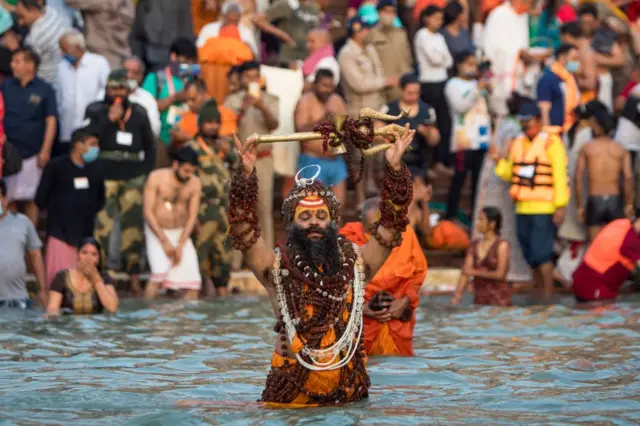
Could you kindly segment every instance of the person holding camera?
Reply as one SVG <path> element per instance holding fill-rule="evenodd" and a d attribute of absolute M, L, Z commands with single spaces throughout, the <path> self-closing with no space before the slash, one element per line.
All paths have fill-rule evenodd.
<path fill-rule="evenodd" d="M 404 74 L 400 80 L 401 98 L 388 104 L 381 109 L 382 113 L 398 116 L 402 110 L 409 111 L 409 115 L 394 122 L 401 126 L 409 124 L 412 129 L 416 129 L 416 134 L 411 144 L 412 149 L 405 152 L 403 160 L 409 167 L 419 169 L 425 172 L 430 167 L 434 148 L 440 141 L 440 134 L 436 125 L 437 118 L 434 108 L 420 99 L 421 86 L 417 76 L 413 74 Z M 433 178 L 432 173 L 427 173 Z"/>
<path fill-rule="evenodd" d="M 492 134 L 491 121 L 486 100 L 492 88 L 487 78 L 480 78 L 477 59 L 474 52 L 468 51 L 457 54 L 455 60 L 456 76 L 449 80 L 445 87 L 445 94 L 447 102 L 451 110 L 452 124 L 450 148 L 450 162 L 454 167 L 455 173 L 452 180 L 448 198 L 446 218 L 451 219 L 457 217 L 462 190 L 468 173 L 472 176 L 472 213 L 474 208 L 478 183 L 484 159 Z"/>
<path fill-rule="evenodd" d="M 414 356 L 412 341 L 416 319 L 415 311 L 419 303 L 419 290 L 425 280 L 428 268 L 425 256 L 412 226 L 408 226 L 402 234 L 402 243 L 392 251 L 384 264 L 366 285 L 365 292 L 365 303 L 363 307 L 364 331 L 364 342 L 367 355 L 398 356 Z M 365 200 L 361 221 L 348 223 L 340 230 L 340 234 L 359 246 L 367 244 L 371 238 L 371 230 L 375 228 L 379 213 L 380 197 Z M 414 202 L 421 195 L 414 191 Z"/>
<path fill-rule="evenodd" d="M 157 145 L 157 162 L 156 167 L 165 167 L 169 165 L 168 148 L 171 136 L 171 129 L 176 126 L 182 113 L 189 111 L 187 103 L 187 95 L 184 89 L 187 82 L 199 76 L 199 69 L 196 45 L 190 40 L 185 38 L 177 38 L 172 45 L 170 52 L 170 62 L 166 67 L 148 75 L 142 84 L 142 88 L 154 96 L 157 101 L 161 122 L 160 139 L 162 143 Z"/>

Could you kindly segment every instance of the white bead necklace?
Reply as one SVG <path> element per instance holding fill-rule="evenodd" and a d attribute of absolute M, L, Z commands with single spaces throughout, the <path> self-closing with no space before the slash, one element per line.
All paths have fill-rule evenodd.
<path fill-rule="evenodd" d="M 353 291 L 353 301 L 348 323 L 342 336 L 332 345 L 323 349 L 310 349 L 305 345 L 301 351 L 295 355 L 299 363 L 306 368 L 315 371 L 327 371 L 341 368 L 349 363 L 357 351 L 363 328 L 363 311 L 365 288 L 364 263 L 358 246 L 353 244 L 357 259 L 354 266 L 354 277 L 352 285 Z M 290 344 L 292 344 L 297 334 L 296 326 L 300 323 L 300 319 L 291 317 L 284 292 L 281 275 L 285 277 L 289 275 L 288 269 L 280 270 L 282 254 L 276 247 L 273 268 L 273 280 L 282 317 Z M 336 357 L 346 349 L 346 357 L 336 362 Z M 301 358 L 301 353 L 312 360 L 312 365 Z M 338 301 L 347 297 L 348 291 L 343 298 L 331 296 L 331 300 Z M 320 361 L 320 359 L 329 359 L 329 361 Z M 331 295 L 321 294 L 327 298 Z"/>

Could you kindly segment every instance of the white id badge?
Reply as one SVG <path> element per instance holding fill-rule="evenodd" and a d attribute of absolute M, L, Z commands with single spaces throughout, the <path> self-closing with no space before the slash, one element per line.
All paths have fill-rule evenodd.
<path fill-rule="evenodd" d="M 76 177 L 78 178 L 74 178 L 74 188 L 77 190 L 81 190 L 88 189 L 89 187 L 89 181 L 87 177 Z"/>
<path fill-rule="evenodd" d="M 127 146 L 131 146 L 132 144 L 132 134 L 127 132 L 118 131 L 117 134 L 116 141 L 118 145 Z"/>
<path fill-rule="evenodd" d="M 528 166 L 521 166 L 518 171 L 517 175 L 522 178 L 526 178 L 529 179 L 533 178 L 535 170 L 535 166 L 534 165 L 530 165 Z"/>

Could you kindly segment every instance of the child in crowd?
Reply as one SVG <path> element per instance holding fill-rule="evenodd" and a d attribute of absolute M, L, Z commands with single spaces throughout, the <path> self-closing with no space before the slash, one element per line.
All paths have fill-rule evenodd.
<path fill-rule="evenodd" d="M 511 306 L 511 290 L 505 279 L 509 268 L 510 248 L 509 243 L 500 237 L 500 230 L 502 219 L 500 211 L 494 207 L 484 207 L 481 212 L 476 223 L 478 232 L 482 234 L 481 238 L 473 241 L 467 252 L 462 273 L 459 281 L 457 290 L 452 300 L 452 305 L 458 305 L 468 285 L 472 280 L 475 293 L 474 303 L 480 305 Z"/>

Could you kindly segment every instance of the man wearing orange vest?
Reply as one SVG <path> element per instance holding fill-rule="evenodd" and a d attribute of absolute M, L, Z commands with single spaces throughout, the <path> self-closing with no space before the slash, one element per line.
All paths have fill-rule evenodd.
<path fill-rule="evenodd" d="M 540 109 L 532 99 L 522 99 L 518 116 L 524 134 L 516 138 L 506 150 L 506 157 L 500 159 L 498 151 L 492 148 L 492 156 L 497 162 L 495 174 L 504 180 L 511 183 L 510 194 L 515 203 L 517 236 L 524 256 L 533 271 L 536 287 L 542 291 L 546 300 L 550 300 L 553 294 L 553 247 L 556 229 L 564 220 L 565 208 L 568 203 L 570 194 L 567 169 L 567 156 L 563 142 L 558 135 L 562 129 L 542 126 Z"/>
<path fill-rule="evenodd" d="M 576 299 L 581 302 L 612 299 L 618 297 L 618 290 L 629 277 L 640 260 L 640 219 L 636 213 L 636 219 L 632 221 L 628 219 L 619 219 L 612 222 L 602 229 L 590 246 L 586 253 L 582 262 L 573 275 L 573 289 Z"/>

